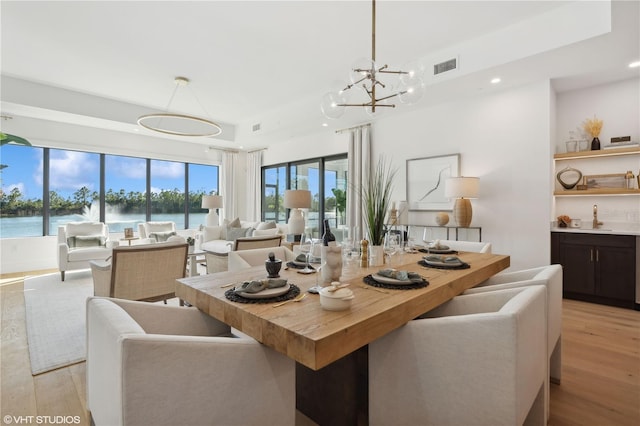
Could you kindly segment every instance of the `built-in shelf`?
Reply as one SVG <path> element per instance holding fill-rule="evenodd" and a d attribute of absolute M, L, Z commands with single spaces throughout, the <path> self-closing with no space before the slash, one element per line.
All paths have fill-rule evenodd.
<path fill-rule="evenodd" d="M 566 153 L 556 154 L 554 156 L 554 160 L 566 160 L 588 158 L 600 157 L 619 156 L 640 154 L 640 147 L 629 147 L 625 148 L 620 148 L 591 151 L 570 152 Z"/>
<path fill-rule="evenodd" d="M 610 188 L 600 188 L 598 189 L 576 190 L 564 190 L 554 191 L 554 196 L 583 196 L 606 195 L 640 195 L 640 189 L 632 189 Z"/>

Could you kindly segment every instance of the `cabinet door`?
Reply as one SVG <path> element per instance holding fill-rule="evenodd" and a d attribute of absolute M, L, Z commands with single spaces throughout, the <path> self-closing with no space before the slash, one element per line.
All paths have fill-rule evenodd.
<path fill-rule="evenodd" d="M 630 248 L 597 246 L 596 249 L 596 273 L 598 280 L 596 294 L 600 296 L 621 300 L 633 302 L 635 294 L 635 250 Z"/>
<path fill-rule="evenodd" d="M 593 295 L 595 292 L 595 281 L 594 270 L 595 250 L 593 246 L 580 244 L 575 244 L 561 240 L 558 247 L 559 253 L 559 260 L 563 267 L 563 291 Z"/>

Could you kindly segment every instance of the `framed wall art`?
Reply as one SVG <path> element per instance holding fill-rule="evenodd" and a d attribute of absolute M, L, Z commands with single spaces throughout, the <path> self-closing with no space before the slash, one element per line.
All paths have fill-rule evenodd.
<path fill-rule="evenodd" d="M 406 177 L 407 199 L 410 211 L 432 211 L 453 210 L 454 200 L 450 200 L 444 197 L 444 186 L 447 178 L 459 176 L 460 160 L 460 154 L 452 154 L 439 156 L 411 159 L 406 160 Z"/>

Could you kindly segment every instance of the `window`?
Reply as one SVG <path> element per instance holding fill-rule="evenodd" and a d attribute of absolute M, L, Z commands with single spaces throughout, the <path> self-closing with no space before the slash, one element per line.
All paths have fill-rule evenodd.
<path fill-rule="evenodd" d="M 332 230 L 339 242 L 346 237 L 346 231 L 341 230 L 346 227 L 346 209 L 347 157 L 345 153 L 336 156 L 305 160 L 289 163 L 283 165 L 267 166 L 262 168 L 262 220 L 275 220 L 279 222 L 286 222 L 289 212 L 281 205 L 285 189 L 305 189 L 311 191 L 312 199 L 311 208 L 305 211 L 305 224 L 307 231 L 317 238 L 323 233 L 322 224 L 324 219 L 329 219 Z"/>
<path fill-rule="evenodd" d="M 100 221 L 99 197 L 100 189 L 100 159 L 99 154 L 65 150 L 49 149 L 49 156 L 49 231 L 49 235 L 57 235 L 59 226 L 71 221 Z"/>
<path fill-rule="evenodd" d="M 4 238 L 38 236 L 43 235 L 43 149 L 19 145 L 8 144 L 0 147 L 1 163 L 5 166 L 0 173 L 2 179 L 0 193 L 0 211 L 2 215 L 0 222 L 0 237 Z"/>
<path fill-rule="evenodd" d="M 195 227 L 205 222 L 204 217 L 207 212 L 200 207 L 202 194 L 218 194 L 219 166 L 191 164 L 131 157 L 7 144 L 0 148 L 3 167 L 0 197 L 0 238 L 56 235 L 59 226 L 70 221 L 102 221 L 108 225 L 110 232 L 122 232 L 127 227 L 136 228 L 137 224 L 149 220 L 170 220 L 175 222 L 178 229 L 185 229 L 191 224 Z"/>

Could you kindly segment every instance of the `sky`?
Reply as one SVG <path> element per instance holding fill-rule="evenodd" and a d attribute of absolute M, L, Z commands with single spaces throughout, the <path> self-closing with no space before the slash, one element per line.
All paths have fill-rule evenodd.
<path fill-rule="evenodd" d="M 78 189 L 85 186 L 92 191 L 99 191 L 99 154 L 62 150 L 50 149 L 50 188 L 55 191 L 64 198 L 68 198 Z M 19 187 L 24 199 L 41 199 L 43 180 L 43 149 L 12 145 L 5 145 L 0 150 L 0 163 L 9 166 L 1 171 L 2 190 L 8 193 L 15 187 Z M 106 155 L 106 183 L 107 189 L 144 192 L 146 175 L 145 159 Z M 183 189 L 184 185 L 184 163 L 152 160 L 151 179 L 152 192 L 163 190 Z M 207 191 L 218 188 L 218 177 L 210 166 L 190 165 L 190 191 Z"/>

